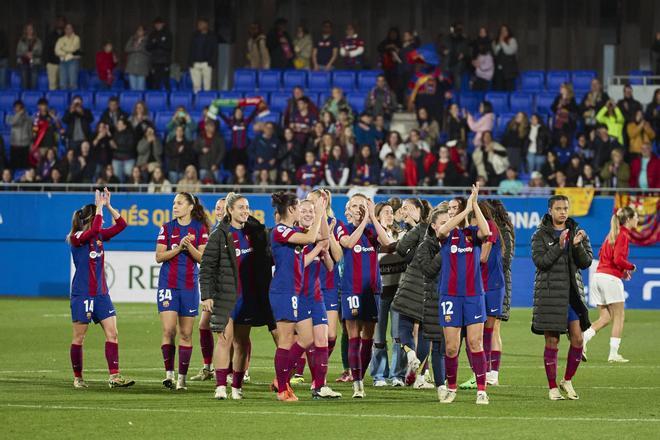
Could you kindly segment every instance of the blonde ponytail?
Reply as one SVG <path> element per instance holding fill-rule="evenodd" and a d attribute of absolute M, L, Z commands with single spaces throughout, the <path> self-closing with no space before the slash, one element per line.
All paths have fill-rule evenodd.
<path fill-rule="evenodd" d="M 626 222 L 631 219 L 635 217 L 635 210 L 628 206 L 626 206 L 617 210 L 615 214 L 611 218 L 611 222 L 610 220 L 611 227 L 607 237 L 608 241 L 613 247 L 619 234 L 621 225 L 625 225 Z"/>
<path fill-rule="evenodd" d="M 231 222 L 231 218 L 230 209 L 232 209 L 237 201 L 246 198 L 242 195 L 234 192 L 229 192 L 225 198 L 225 219 L 228 223 Z"/>

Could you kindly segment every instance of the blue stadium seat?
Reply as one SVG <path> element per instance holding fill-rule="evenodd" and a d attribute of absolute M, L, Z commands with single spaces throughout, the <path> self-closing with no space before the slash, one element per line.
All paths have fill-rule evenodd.
<path fill-rule="evenodd" d="M 520 82 L 520 90 L 528 92 L 539 92 L 544 90 L 545 77 L 545 73 L 542 71 L 525 71 L 521 73 Z"/>
<path fill-rule="evenodd" d="M 654 75 L 652 74 L 654 73 L 650 70 L 631 70 L 628 75 L 635 78 L 630 78 L 629 83 L 632 85 L 639 85 L 643 84 L 643 77 L 650 76 Z"/>
<path fill-rule="evenodd" d="M 21 76 L 19 72 L 15 70 L 11 70 L 9 73 L 9 88 L 15 90 L 20 90 L 22 87 L 22 83 Z"/>
<path fill-rule="evenodd" d="M 507 92 L 490 92 L 485 95 L 485 100 L 490 102 L 492 104 L 494 113 L 498 114 L 503 113 L 509 112 L 509 96 Z"/>
<path fill-rule="evenodd" d="M 326 102 L 330 97 L 331 96 L 331 92 L 329 91 L 319 92 L 316 103 L 317 101 L 319 109 L 320 110 L 322 106 L 323 107 Z"/>
<path fill-rule="evenodd" d="M 192 91 L 193 87 L 192 86 L 192 81 L 191 77 L 190 72 L 189 70 L 186 70 L 183 75 L 180 82 L 179 87 L 180 90 L 188 91 Z"/>
<path fill-rule="evenodd" d="M 357 75 L 358 90 L 363 91 L 370 91 L 376 84 L 377 77 L 383 73 L 380 71 L 360 71 Z"/>
<path fill-rule="evenodd" d="M 83 107 L 91 110 L 94 106 L 94 92 L 87 90 L 75 90 L 70 93 L 70 98 L 72 98 L 79 95 L 83 102 Z M 70 100 L 67 104 L 67 108 L 70 104 Z"/>
<path fill-rule="evenodd" d="M 172 112 L 164 111 L 166 112 L 157 112 L 154 120 L 154 124 L 157 131 L 166 131 L 167 129 L 167 125 L 172 118 Z"/>
<path fill-rule="evenodd" d="M 131 113 L 134 107 L 137 102 L 143 100 L 143 93 L 139 91 L 125 91 L 120 93 L 120 106 L 125 112 Z"/>
<path fill-rule="evenodd" d="M 0 111 L 0 132 L 5 126 L 5 113 L 4 111 Z"/>
<path fill-rule="evenodd" d="M 313 91 L 319 92 L 328 90 L 331 86 L 331 76 L 330 72 L 321 71 L 317 72 L 310 72 L 308 78 L 308 88 Z"/>
<path fill-rule="evenodd" d="M 221 99 L 240 99 L 244 97 L 244 95 L 242 92 L 232 91 L 222 91 L 224 92 L 220 92 L 218 97 Z M 224 106 L 220 108 L 224 111 L 227 111 L 234 108 L 233 106 Z"/>
<path fill-rule="evenodd" d="M 45 71 L 41 71 L 38 73 L 37 82 L 37 89 L 41 91 L 47 91 L 48 89 L 48 80 L 47 75 Z"/>
<path fill-rule="evenodd" d="M 303 87 L 303 89 L 307 87 L 307 72 L 303 70 L 289 70 L 284 72 L 283 77 L 283 86 L 285 90 L 290 90 L 297 86 Z"/>
<path fill-rule="evenodd" d="M 50 91 L 46 93 L 46 97 L 49 102 L 49 106 L 57 110 L 61 115 L 63 112 L 63 110 L 67 108 L 69 104 L 69 93 L 66 91 Z"/>
<path fill-rule="evenodd" d="M 533 94 L 528 92 L 513 92 L 510 96 L 510 110 L 515 113 L 519 112 L 523 112 L 529 115 L 533 112 Z"/>
<path fill-rule="evenodd" d="M 590 90 L 592 80 L 597 77 L 597 73 L 595 71 L 583 70 L 573 71 L 571 77 L 572 84 L 575 90 L 585 92 Z"/>
<path fill-rule="evenodd" d="M 558 93 L 560 88 L 561 84 L 566 82 L 570 82 L 570 71 L 549 71 L 546 76 L 546 88 L 548 92 Z"/>
<path fill-rule="evenodd" d="M 201 110 L 197 111 L 198 110 L 194 110 L 188 112 L 193 122 L 194 120 L 195 124 L 197 124 L 201 121 L 202 117 L 202 112 Z"/>
<path fill-rule="evenodd" d="M 245 69 L 237 69 L 234 73 L 234 84 L 233 89 L 237 91 L 252 91 L 257 88 L 257 76 L 255 70 Z"/>
<path fill-rule="evenodd" d="M 261 92 L 277 91 L 280 90 L 281 82 L 282 72 L 278 70 L 260 70 L 258 73 L 258 87 Z"/>
<path fill-rule="evenodd" d="M 82 69 L 80 69 L 78 75 L 78 88 L 83 89 L 85 89 L 89 87 L 90 77 L 90 72 L 86 70 Z"/>
<path fill-rule="evenodd" d="M 551 107 L 557 94 L 558 93 L 545 92 L 537 95 L 536 100 L 536 111 L 541 115 L 548 115 L 552 114 Z"/>
<path fill-rule="evenodd" d="M 279 124 L 281 120 L 281 113 L 279 112 L 271 111 L 266 114 L 257 118 L 256 120 L 260 122 L 272 122 L 276 124 Z"/>
<path fill-rule="evenodd" d="M 205 107 L 210 105 L 213 100 L 217 99 L 218 95 L 217 92 L 211 91 L 201 91 L 196 94 L 194 102 L 194 107 L 199 110 L 203 109 Z"/>
<path fill-rule="evenodd" d="M 187 109 L 192 109 L 193 93 L 186 91 L 179 91 L 177 92 L 171 92 L 169 97 L 170 103 L 170 108 L 173 109 L 179 106 L 183 106 Z"/>
<path fill-rule="evenodd" d="M 506 130 L 506 127 L 510 120 L 515 117 L 515 113 L 501 113 L 497 118 L 495 129 L 495 136 L 499 138 L 503 135 Z"/>
<path fill-rule="evenodd" d="M 107 108 L 108 102 L 110 98 L 117 95 L 116 91 L 103 90 L 101 91 L 97 91 L 95 94 L 94 104 L 94 108 L 98 110 L 104 110 Z"/>
<path fill-rule="evenodd" d="M 157 112 L 164 111 L 168 109 L 168 101 L 167 92 L 161 91 L 147 91 L 144 95 L 145 102 L 149 110 L 153 112 Z"/>
<path fill-rule="evenodd" d="M 347 96 L 347 100 L 349 104 L 353 109 L 354 113 L 359 114 L 363 112 L 365 108 L 365 104 L 367 93 L 349 93 Z"/>
<path fill-rule="evenodd" d="M 476 93 L 468 92 L 464 92 L 458 95 L 460 107 L 466 109 L 471 113 L 477 113 L 481 102 L 483 99 L 483 95 Z"/>
<path fill-rule="evenodd" d="M 97 129 L 96 128 L 101 119 L 103 112 L 99 110 L 96 110 L 92 111 L 93 120 L 92 127 L 93 129 Z"/>
<path fill-rule="evenodd" d="M 291 98 L 291 93 L 285 92 L 274 92 L 270 94 L 269 103 L 269 107 L 274 111 L 282 111 L 286 108 L 288 100 Z"/>
<path fill-rule="evenodd" d="M 338 87 L 342 89 L 346 93 L 352 92 L 356 86 L 356 79 L 355 72 L 351 71 L 335 71 L 332 76 L 332 83 L 333 87 Z"/>
<path fill-rule="evenodd" d="M 2 90 L 4 91 L 0 91 L 0 110 L 12 111 L 14 102 L 20 98 L 18 92 L 14 91 L 6 90 Z"/>
<path fill-rule="evenodd" d="M 25 105 L 25 106 L 29 113 L 36 111 L 37 104 L 38 100 L 43 97 L 43 92 L 34 90 L 30 90 L 22 92 L 21 99 Z"/>

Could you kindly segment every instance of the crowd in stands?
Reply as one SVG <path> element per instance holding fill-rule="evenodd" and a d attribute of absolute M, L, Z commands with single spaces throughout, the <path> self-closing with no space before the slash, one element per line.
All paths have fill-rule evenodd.
<path fill-rule="evenodd" d="M 246 49 L 247 67 L 255 69 L 297 69 L 315 71 L 376 67 L 381 70 L 360 106 L 350 104 L 343 90 L 336 86 L 320 102 L 301 87 L 294 87 L 282 113 L 273 118 L 266 101 L 216 109 L 194 104 L 177 106 L 164 127 L 159 127 L 145 101 L 139 100 L 130 108 L 120 101 L 116 86 L 120 73 L 130 90 L 171 89 L 172 35 L 162 19 L 155 19 L 151 30 L 139 26 L 123 48 L 127 59 L 120 72 L 119 57 L 109 41 L 95 55 L 99 89 L 108 89 L 107 107 L 97 117 L 77 85 L 81 43 L 72 24 L 60 17 L 42 45 L 32 24 L 27 24 L 17 44 L 17 63 L 24 91 L 36 88 L 37 72 L 46 68 L 49 89 L 71 90 L 66 107 L 58 111 L 42 96 L 33 109 L 19 99 L 7 113 L 0 157 L 2 183 L 25 182 L 116 184 L 148 184 L 151 192 L 200 191 L 206 184 L 255 185 L 341 186 L 355 185 L 451 187 L 468 185 L 478 179 L 485 186 L 497 187 L 500 194 L 545 194 L 558 187 L 657 188 L 660 183 L 660 164 L 654 152 L 660 121 L 660 88 L 645 109 L 634 97 L 632 86 L 624 87 L 624 98 L 614 103 L 595 77 L 588 92 L 576 97 L 571 82 L 561 83 L 549 115 L 520 111 L 499 131 L 492 103 L 485 99 L 471 112 L 457 98 L 459 89 L 515 91 L 518 85 L 517 41 L 508 26 L 502 24 L 494 40 L 483 27 L 472 40 L 465 35 L 462 24 L 454 23 L 448 35 L 432 43 L 440 61 L 432 64 L 421 52 L 422 44 L 416 32 L 390 29 L 378 46 L 379 60 L 372 64 L 365 57 L 365 41 L 360 38 L 355 25 L 348 25 L 342 38 L 336 37 L 331 21 L 324 21 L 316 40 L 304 26 L 298 26 L 291 39 L 286 19 L 279 19 L 265 35 L 258 23 L 251 24 Z M 188 63 L 193 93 L 210 90 L 217 43 L 207 21 L 201 18 L 191 41 Z M 393 113 L 403 108 L 416 112 L 416 127 L 404 134 L 389 129 Z M 6 52 L 6 41 L 0 44 L 0 66 Z"/>

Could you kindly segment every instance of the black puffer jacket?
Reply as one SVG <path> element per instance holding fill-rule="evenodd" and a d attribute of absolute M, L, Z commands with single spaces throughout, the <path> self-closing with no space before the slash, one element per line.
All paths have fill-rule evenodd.
<path fill-rule="evenodd" d="M 227 324 L 236 303 L 238 274 L 235 248 L 232 235 L 229 231 L 229 224 L 222 222 L 211 234 L 202 257 L 199 276 L 201 300 L 213 299 L 213 308 L 210 323 L 211 330 L 215 332 L 223 332 Z"/>
<path fill-rule="evenodd" d="M 501 228 L 501 236 L 503 248 L 503 267 L 505 283 L 505 296 L 504 296 L 502 312 L 499 318 L 504 321 L 508 321 L 510 317 L 512 282 L 512 273 L 511 266 L 513 257 L 515 253 L 515 240 L 512 232 L 507 228 Z"/>
<path fill-rule="evenodd" d="M 429 226 L 424 240 L 418 247 L 414 260 L 416 265 L 420 267 L 424 276 L 423 329 L 424 338 L 434 342 L 439 342 L 443 341 L 443 329 L 440 324 L 439 311 L 439 290 L 438 285 L 441 268 L 441 259 L 440 246 L 434 230 Z"/>
<path fill-rule="evenodd" d="M 256 313 L 251 322 L 251 326 L 255 327 L 264 325 L 275 326 L 275 324 L 269 299 L 269 289 L 272 276 L 272 269 L 273 264 L 271 250 L 268 239 L 268 234 L 264 225 L 251 215 L 244 227 L 244 232 L 250 239 L 255 257 L 253 262 L 254 266 L 253 271 L 255 292 L 249 297 L 256 302 L 247 306 L 247 310 L 252 310 Z"/>
<path fill-rule="evenodd" d="M 569 303 L 579 316 L 581 329 L 585 331 L 590 325 L 584 293 L 584 286 L 580 270 L 587 270 L 592 263 L 593 253 L 588 237 L 584 238 L 582 242 L 575 247 L 572 242 L 575 235 L 580 229 L 578 224 L 570 217 L 566 222 L 566 227 L 570 230 L 567 251 L 559 246 L 559 239 L 555 234 L 550 215 L 546 214 L 532 238 L 532 258 L 536 268 L 534 288 L 534 297 L 532 331 L 537 334 L 542 334 L 546 331 L 567 333 L 567 319 Z"/>
<path fill-rule="evenodd" d="M 400 281 L 399 286 L 394 298 L 392 305 L 393 310 L 416 321 L 421 322 L 423 315 L 424 289 L 424 278 L 420 267 L 415 264 L 414 258 L 417 248 L 424 238 L 428 224 L 426 223 L 420 223 L 404 235 L 402 239 L 398 242 L 396 250 L 398 254 L 403 257 L 408 266 Z"/>

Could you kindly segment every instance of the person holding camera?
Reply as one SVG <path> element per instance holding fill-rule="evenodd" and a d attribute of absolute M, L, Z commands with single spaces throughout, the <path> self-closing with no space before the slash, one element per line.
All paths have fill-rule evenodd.
<path fill-rule="evenodd" d="M 193 142 L 196 126 L 190 115 L 183 106 L 178 106 L 170 121 L 167 125 L 167 135 L 166 142 L 172 140 L 175 136 L 177 127 L 182 126 L 184 129 L 185 139 L 189 142 Z"/>
<path fill-rule="evenodd" d="M 90 110 L 84 107 L 82 97 L 76 94 L 73 98 L 69 107 L 62 118 L 62 122 L 66 125 L 65 134 L 69 148 L 75 148 L 77 152 L 80 145 L 83 141 L 88 141 L 92 139 L 91 125 L 93 121 L 93 116 Z"/>

